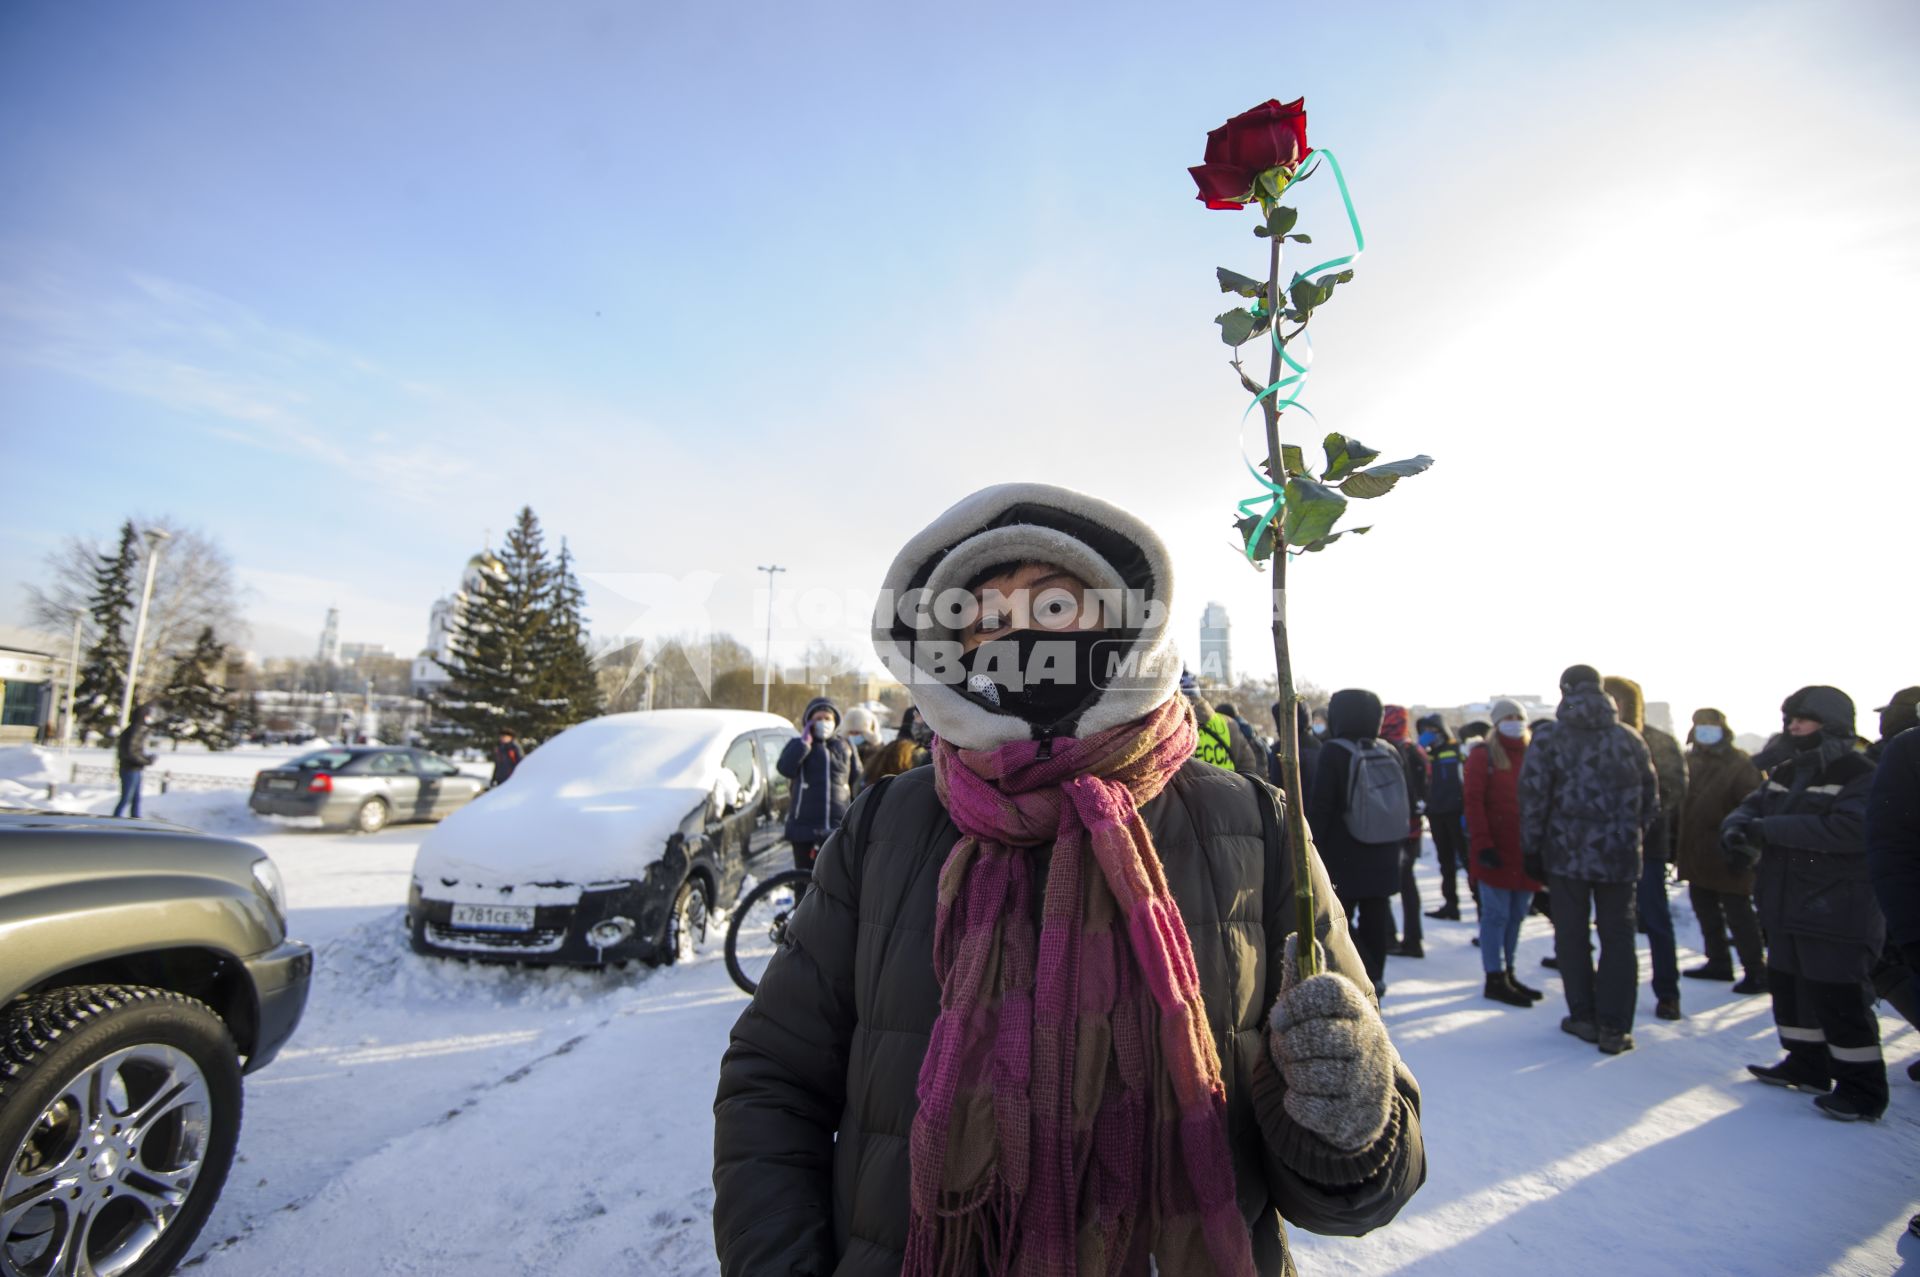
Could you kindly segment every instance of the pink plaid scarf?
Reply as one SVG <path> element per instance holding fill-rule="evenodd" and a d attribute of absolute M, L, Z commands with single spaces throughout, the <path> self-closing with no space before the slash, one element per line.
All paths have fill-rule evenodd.
<path fill-rule="evenodd" d="M 1194 750 L 1195 724 L 1185 698 L 1174 698 L 1141 720 L 1082 739 L 1054 738 L 1050 758 L 1035 741 L 970 752 L 936 740 L 934 759 L 939 794 L 962 834 L 941 870 L 934 957 L 942 1004 L 920 1072 L 911 1143 L 911 1215 L 903 1277 L 1145 1275 L 1150 1255 L 1164 1274 L 1253 1277 L 1250 1234 L 1236 1204 L 1221 1067 L 1208 1027 L 1190 940 L 1139 807 L 1159 793 Z M 1036 946 L 1032 851 L 1052 844 Z"/>

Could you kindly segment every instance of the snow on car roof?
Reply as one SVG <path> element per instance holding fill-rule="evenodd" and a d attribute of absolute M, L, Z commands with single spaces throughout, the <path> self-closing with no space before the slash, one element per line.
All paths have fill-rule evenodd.
<path fill-rule="evenodd" d="M 726 749 L 743 733 L 760 730 L 796 734 L 790 721 L 753 711 L 688 709 L 607 715 L 576 725 L 530 752 L 506 783 L 456 811 L 422 838 L 414 875 L 431 888 L 435 879 L 476 881 L 496 885 L 520 882 L 590 882 L 636 877 L 663 853 L 668 838 L 717 786 Z"/>

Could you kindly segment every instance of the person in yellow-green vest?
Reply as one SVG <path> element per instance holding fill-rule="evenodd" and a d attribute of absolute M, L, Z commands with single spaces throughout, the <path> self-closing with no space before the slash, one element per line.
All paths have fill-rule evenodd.
<path fill-rule="evenodd" d="M 1264 774 L 1261 753 L 1234 719 L 1218 711 L 1201 694 L 1197 680 L 1190 672 L 1182 670 L 1180 689 L 1192 704 L 1198 726 L 1195 757 L 1226 770 L 1242 772 L 1257 778 Z"/>

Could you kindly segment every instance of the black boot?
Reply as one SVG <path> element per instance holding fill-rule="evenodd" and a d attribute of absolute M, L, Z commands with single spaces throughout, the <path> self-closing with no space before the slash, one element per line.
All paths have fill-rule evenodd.
<path fill-rule="evenodd" d="M 1811 1067 L 1802 1065 L 1794 1056 L 1790 1055 L 1777 1064 L 1768 1066 L 1748 1065 L 1747 1071 L 1759 1081 L 1775 1086 L 1819 1094 L 1830 1092 L 1832 1088 L 1832 1079 L 1816 1074 Z"/>
<path fill-rule="evenodd" d="M 1630 1031 L 1607 1028 L 1602 1028 L 1599 1033 L 1597 1045 L 1600 1052 L 1611 1055 L 1616 1055 L 1635 1049 L 1635 1042 Z"/>
<path fill-rule="evenodd" d="M 1844 1095 L 1833 1094 L 1816 1096 L 1813 1103 L 1824 1115 L 1839 1121 L 1852 1122 L 1876 1122 L 1883 1114 L 1884 1110 L 1874 1110 L 1863 1106 L 1859 1101 Z"/>
<path fill-rule="evenodd" d="M 1770 982 L 1765 967 L 1760 968 L 1749 968 L 1743 978 L 1732 986 L 1732 992 L 1743 995 L 1770 994 Z"/>
<path fill-rule="evenodd" d="M 1561 1030 L 1589 1043 L 1597 1043 L 1599 1034 L 1596 1024 L 1591 1020 L 1569 1014 L 1562 1019 Z"/>
<path fill-rule="evenodd" d="M 1486 999 L 1521 1008 L 1531 1008 L 1534 1000 L 1515 987 L 1504 973 L 1489 973 L 1485 976 L 1485 989 L 1483 995 Z"/>
<path fill-rule="evenodd" d="M 1676 1021 L 1683 1018 L 1678 998 L 1657 1000 L 1655 1013 L 1658 1019 Z"/>
<path fill-rule="evenodd" d="M 1543 968 L 1553 970 L 1559 970 L 1559 964 L 1556 956 L 1550 954 L 1543 957 L 1540 964 Z"/>
<path fill-rule="evenodd" d="M 1402 941 L 1388 951 L 1389 956 L 1422 960 L 1425 956 L 1422 942 L 1417 940 Z"/>
<path fill-rule="evenodd" d="M 1438 909 L 1426 912 L 1425 916 L 1432 919 L 1454 921 L 1460 921 L 1460 915 L 1457 905 L 1447 904 Z"/>
<path fill-rule="evenodd" d="M 1508 968 L 1506 973 L 1509 984 L 1532 1001 L 1536 1002 L 1544 999 L 1544 992 L 1528 986 L 1519 981 L 1512 968 Z"/>
<path fill-rule="evenodd" d="M 1732 982 L 1736 978 L 1730 964 L 1717 964 L 1710 961 L 1704 965 L 1684 970 L 1681 974 L 1688 978 Z"/>

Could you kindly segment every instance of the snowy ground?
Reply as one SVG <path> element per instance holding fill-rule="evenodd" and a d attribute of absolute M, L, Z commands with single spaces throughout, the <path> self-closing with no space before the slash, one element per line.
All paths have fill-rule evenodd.
<path fill-rule="evenodd" d="M 698 1276 L 715 1273 L 710 1227 L 711 1105 L 718 1057 L 744 999 L 729 983 L 713 942 L 695 963 L 660 971 L 523 971 L 421 959 L 407 949 L 399 921 L 419 826 L 397 826 L 372 837 L 325 834 L 256 820 L 233 790 L 153 797 L 151 813 L 252 840 L 272 855 L 287 878 L 294 930 L 319 953 L 311 1007 L 291 1047 L 249 1082 L 239 1162 L 189 1264 L 207 1277 L 330 1277 L 341 1272 L 502 1277 L 583 1271 Z M 1386 1019 L 1424 1089 L 1430 1181 L 1397 1223 L 1363 1240 L 1294 1236 L 1303 1274 L 1525 1274 L 1613 1269 L 1636 1276 L 1920 1272 L 1920 1242 L 1902 1234 L 1920 1199 L 1920 1089 L 1904 1078 L 1920 1037 L 1891 1015 L 1883 1020 L 1894 1077 L 1894 1107 L 1878 1126 L 1845 1126 L 1818 1117 L 1807 1098 L 1745 1082 L 1742 1064 L 1777 1058 L 1767 1003 L 1687 981 L 1685 1022 L 1654 1022 L 1644 989 L 1637 1051 L 1612 1059 L 1557 1031 L 1559 982 L 1537 964 L 1550 945 L 1544 920 L 1530 920 L 1522 943 L 1522 975 L 1550 993 L 1540 1008 L 1514 1011 L 1483 1001 L 1472 926 L 1428 922 L 1427 960 L 1393 962 Z M 28 796 L 39 769 L 23 751 L 0 751 L 0 801 Z M 60 805 L 110 809 L 111 793 L 64 794 Z M 1694 937 L 1682 892 L 1675 892 L 1683 944 Z"/>

